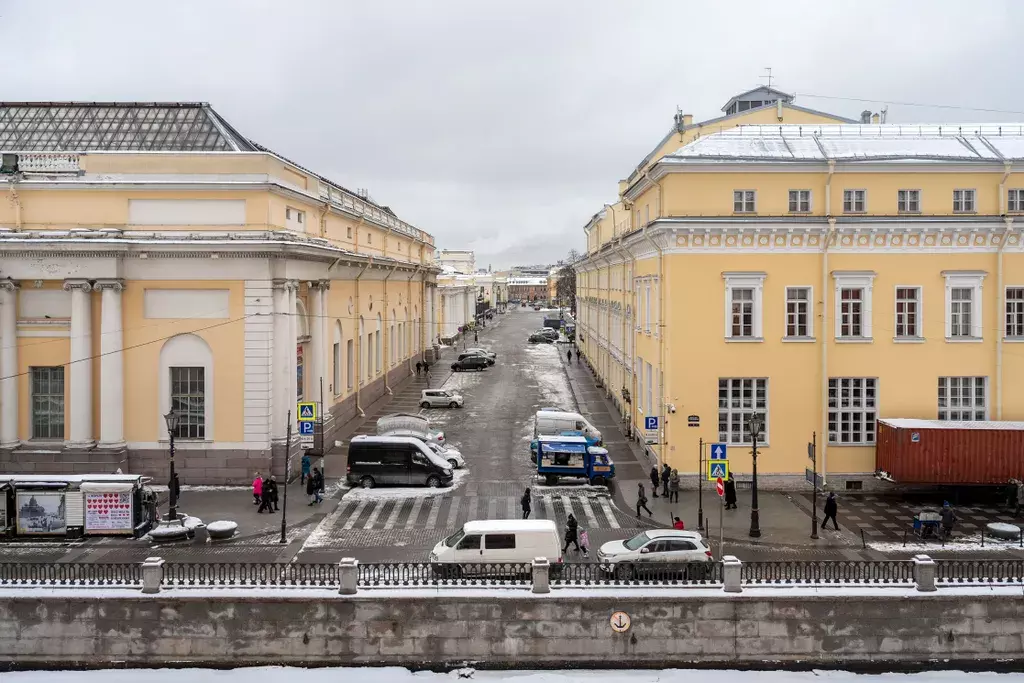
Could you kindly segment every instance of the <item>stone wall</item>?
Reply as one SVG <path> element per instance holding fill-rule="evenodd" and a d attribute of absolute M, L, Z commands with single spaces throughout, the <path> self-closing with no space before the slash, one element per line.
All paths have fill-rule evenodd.
<path fill-rule="evenodd" d="M 906 588 L 812 589 L 788 587 L 747 590 L 738 596 L 705 589 L 603 590 L 561 589 L 545 596 L 512 589 L 364 591 L 353 597 L 314 589 L 222 590 L 172 590 L 149 596 L 126 590 L 117 591 L 5 589 L 0 595 L 0 665 L 23 667 L 181 664 L 233 667 L 250 664 L 458 666 L 522 667 L 714 666 L 778 668 L 783 661 L 806 667 L 851 667 L 881 669 L 942 661 L 944 666 L 1001 667 L 1023 656 L 1024 608 L 1021 588 L 947 588 L 925 595 Z M 628 613 L 633 624 L 624 634 L 612 631 L 609 618 L 616 610 Z"/>

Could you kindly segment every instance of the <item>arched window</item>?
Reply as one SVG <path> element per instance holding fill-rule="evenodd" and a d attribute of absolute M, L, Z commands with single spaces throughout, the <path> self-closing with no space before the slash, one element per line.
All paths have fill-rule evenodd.
<path fill-rule="evenodd" d="M 375 339 L 375 369 L 377 374 L 381 373 L 382 365 L 382 340 L 381 336 L 382 332 L 382 317 L 379 312 L 377 315 L 377 327 Z"/>
<path fill-rule="evenodd" d="M 332 354 L 332 393 L 336 396 L 340 395 L 342 390 L 342 357 L 343 329 L 340 320 L 336 320 L 334 327 Z"/>
<path fill-rule="evenodd" d="M 159 414 L 155 416 L 161 440 L 166 440 L 168 436 L 164 415 L 172 410 L 181 414 L 175 438 L 208 441 L 212 441 L 214 436 L 213 412 L 214 396 L 213 354 L 207 342 L 195 334 L 179 334 L 166 340 L 160 350 L 159 388 L 160 392 Z"/>
<path fill-rule="evenodd" d="M 395 366 L 397 355 L 397 345 L 395 321 L 396 317 L 395 311 L 393 308 L 390 320 L 389 333 L 389 367 Z"/>

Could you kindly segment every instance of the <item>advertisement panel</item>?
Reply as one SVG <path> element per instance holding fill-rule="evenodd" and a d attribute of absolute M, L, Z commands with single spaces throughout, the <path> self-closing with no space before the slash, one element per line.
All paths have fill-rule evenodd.
<path fill-rule="evenodd" d="M 105 492 L 101 493 L 85 493 L 85 528 L 87 532 L 103 531 L 113 533 L 132 533 L 134 528 L 133 521 L 132 496 L 131 492 Z"/>
<path fill-rule="evenodd" d="M 64 535 L 66 531 L 66 520 L 65 493 L 61 491 L 17 491 L 17 534 L 22 535 Z"/>

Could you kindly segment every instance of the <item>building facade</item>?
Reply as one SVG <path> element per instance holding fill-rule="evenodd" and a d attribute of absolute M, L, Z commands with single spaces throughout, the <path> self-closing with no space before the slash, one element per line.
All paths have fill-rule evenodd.
<path fill-rule="evenodd" d="M 0 203 L 0 470 L 23 472 L 136 472 L 166 477 L 168 436 L 164 415 L 172 410 L 182 415 L 175 437 L 178 470 L 185 483 L 244 483 L 257 472 L 283 472 L 285 452 L 298 452 L 296 401 L 322 401 L 325 439 L 329 444 L 336 429 L 404 377 L 431 340 L 438 317 L 433 237 L 379 206 L 243 137 L 208 105 L 200 103 L 23 104 L 0 104 L 0 146 L 8 201 Z"/>
<path fill-rule="evenodd" d="M 1014 379 L 1024 376 L 1024 253 L 1020 214 L 1024 213 L 1024 129 L 1020 126 L 803 125 L 746 126 L 701 136 L 650 163 L 624 187 L 619 203 L 602 209 L 587 225 L 588 255 L 578 266 L 580 348 L 605 382 L 635 434 L 646 441 L 652 455 L 685 473 L 698 471 L 699 441 L 729 444 L 731 470 L 742 474 L 751 470 L 750 414 L 762 414 L 766 427 L 759 440 L 758 470 L 768 483 L 797 484 L 808 466 L 807 443 L 817 437 L 819 466 L 829 484 L 857 488 L 873 482 L 875 419 L 893 417 L 949 420 L 1024 420 L 1024 388 Z"/>

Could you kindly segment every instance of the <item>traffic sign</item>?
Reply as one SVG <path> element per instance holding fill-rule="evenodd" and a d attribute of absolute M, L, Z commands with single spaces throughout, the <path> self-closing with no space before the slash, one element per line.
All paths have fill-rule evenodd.
<path fill-rule="evenodd" d="M 724 479 L 728 478 L 729 472 L 728 460 L 710 460 L 708 463 L 708 467 L 707 476 L 709 481 L 717 481 L 719 478 Z"/>
<path fill-rule="evenodd" d="M 298 419 L 301 423 L 306 421 L 313 422 L 317 420 L 317 404 L 314 402 L 301 402 L 297 404 L 297 411 Z"/>
<path fill-rule="evenodd" d="M 299 433 L 301 437 L 307 435 L 311 436 L 315 434 L 315 423 L 308 421 L 304 421 L 299 423 Z"/>
<path fill-rule="evenodd" d="M 631 618 L 624 612 L 618 611 L 611 614 L 610 623 L 612 630 L 618 633 L 622 633 L 628 630 L 631 624 Z"/>
<path fill-rule="evenodd" d="M 656 416 L 645 416 L 645 430 L 658 430 L 659 426 L 659 418 Z"/>
<path fill-rule="evenodd" d="M 715 443 L 711 445 L 710 454 L 711 452 L 710 460 L 727 460 L 727 443 Z"/>
<path fill-rule="evenodd" d="M 810 468 L 805 468 L 805 479 L 807 483 L 811 483 L 820 490 L 823 489 L 823 476 L 820 474 L 815 472 Z"/>
<path fill-rule="evenodd" d="M 722 497 L 724 496 L 724 482 L 722 478 L 718 478 L 716 481 L 716 490 L 719 496 Z"/>

